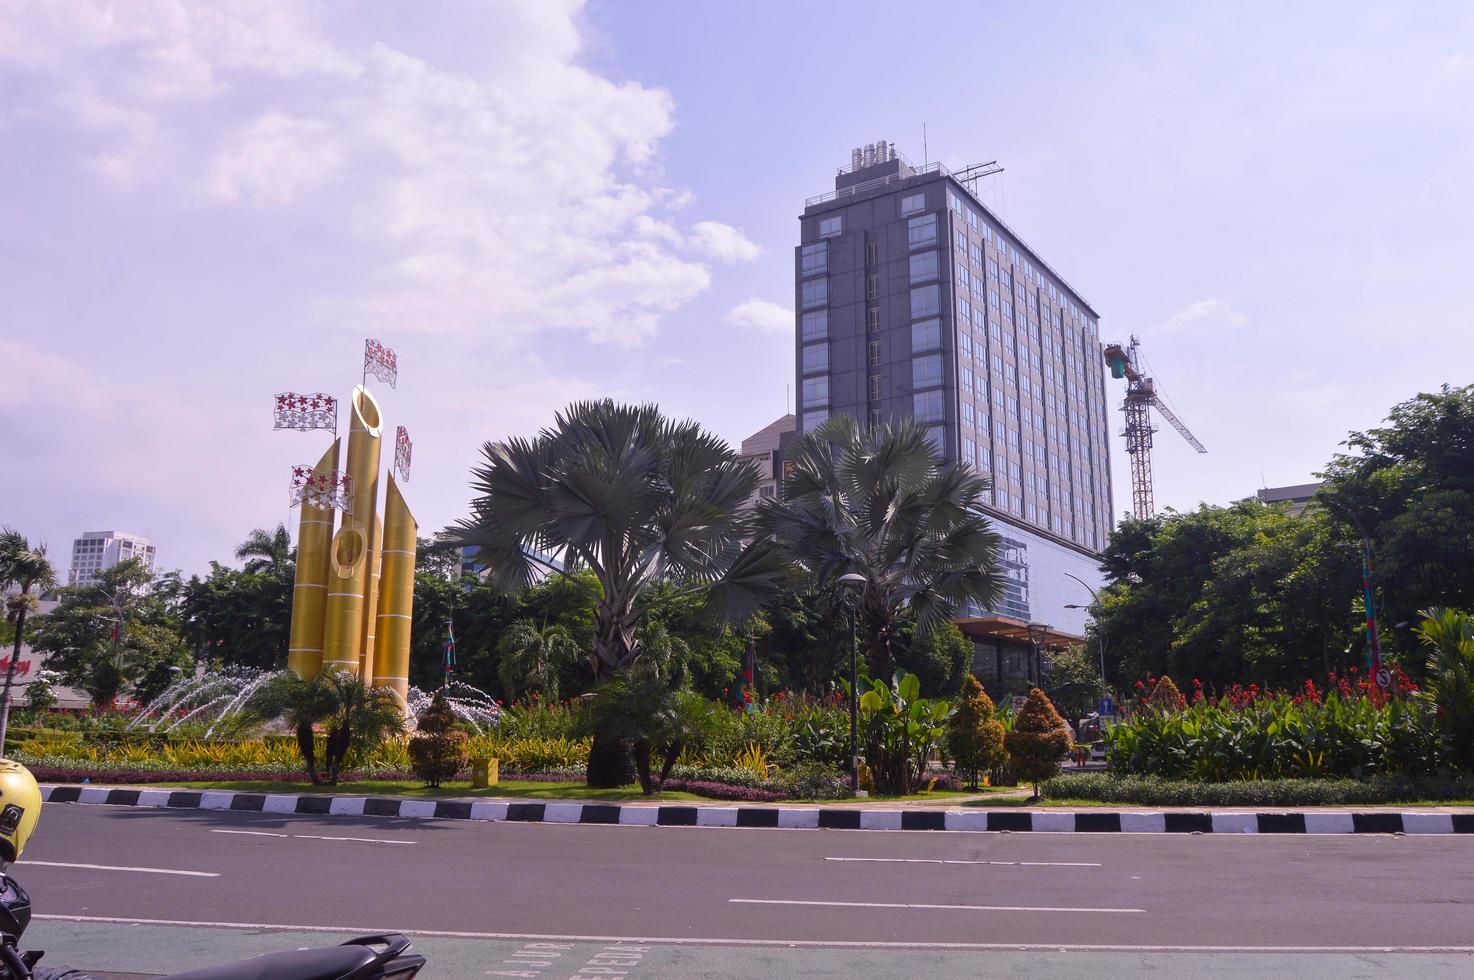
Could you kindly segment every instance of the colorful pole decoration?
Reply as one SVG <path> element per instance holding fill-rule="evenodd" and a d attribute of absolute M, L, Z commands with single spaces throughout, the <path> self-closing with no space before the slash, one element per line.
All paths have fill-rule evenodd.
<path fill-rule="evenodd" d="M 293 466 L 289 492 L 289 501 L 292 506 L 301 504 L 321 510 L 350 510 L 352 506 L 352 480 L 350 475 L 336 470 L 321 471 L 309 464 Z"/>
<path fill-rule="evenodd" d="M 301 431 L 324 429 L 337 433 L 337 399 L 329 395 L 319 392 L 304 394 L 286 392 L 275 395 L 274 430 L 287 429 Z"/>
<path fill-rule="evenodd" d="M 443 686 L 448 687 L 450 676 L 455 670 L 456 666 L 455 641 L 453 630 L 453 618 L 448 617 L 447 630 L 447 638 L 444 649 L 443 666 L 444 677 Z"/>
<path fill-rule="evenodd" d="M 1370 541 L 1364 536 L 1361 543 L 1362 549 L 1363 597 L 1365 609 L 1365 627 L 1368 644 L 1368 663 L 1370 676 L 1384 689 L 1390 686 L 1391 674 L 1382 667 L 1377 619 L 1375 610 Z"/>
<path fill-rule="evenodd" d="M 364 370 L 364 384 L 370 374 L 380 381 L 392 387 L 397 387 L 397 354 L 374 339 L 367 339 L 365 343 Z"/>
<path fill-rule="evenodd" d="M 397 426 L 394 467 L 403 481 L 408 482 L 410 477 L 412 446 L 407 430 L 404 426 Z"/>

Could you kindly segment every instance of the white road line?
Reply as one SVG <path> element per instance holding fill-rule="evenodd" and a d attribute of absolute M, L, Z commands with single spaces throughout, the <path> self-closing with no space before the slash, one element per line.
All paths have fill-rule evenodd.
<path fill-rule="evenodd" d="M 1039 862 L 1017 861 L 992 861 L 948 859 L 892 858 L 859 857 L 826 857 L 822 860 L 834 862 L 871 863 L 907 863 L 951 865 L 1021 866 L 1026 867 L 1102 867 L 1101 863 L 1085 862 Z"/>
<path fill-rule="evenodd" d="M 666 937 L 571 934 L 505 933 L 412 929 L 402 923 L 390 926 L 338 925 L 332 926 L 192 920 L 153 919 L 38 913 L 32 919 L 68 922 L 245 930 L 272 930 L 291 933 L 369 934 L 400 931 L 414 937 L 527 941 L 658 944 L 676 946 L 787 947 L 822 948 L 1006 950 L 1031 951 L 1231 953 L 1427 953 L 1474 954 L 1474 946 L 1382 946 L 1148 945 L 1115 944 L 928 942 Z"/>
<path fill-rule="evenodd" d="M 342 836 L 291 834 L 241 830 L 211 829 L 212 833 L 285 838 L 323 840 L 412 845 L 419 842 L 411 840 L 378 839 Z"/>
<path fill-rule="evenodd" d="M 733 898 L 728 900 L 731 904 L 748 904 L 856 908 L 983 911 L 1014 912 L 1124 913 L 1143 913 L 1147 910 L 1136 908 L 1066 907 L 986 906 L 981 905 L 862 902 Z"/>
<path fill-rule="evenodd" d="M 82 863 L 58 862 L 26 859 L 19 863 L 29 866 L 44 866 L 96 870 L 147 873 L 168 875 L 211 878 L 220 877 L 219 873 L 171 869 L 125 866 L 112 866 Z"/>

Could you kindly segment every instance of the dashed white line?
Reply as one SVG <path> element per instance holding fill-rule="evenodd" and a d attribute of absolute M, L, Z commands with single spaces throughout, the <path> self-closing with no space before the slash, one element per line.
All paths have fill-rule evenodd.
<path fill-rule="evenodd" d="M 270 832 L 239 830 L 211 829 L 212 833 L 299 839 L 358 842 L 385 844 L 414 845 L 418 841 L 398 839 L 379 839 L 344 836 L 297 834 L 276 833 Z"/>
<path fill-rule="evenodd" d="M 94 870 L 128 872 L 209 878 L 220 877 L 220 873 L 130 866 L 113 866 L 83 863 L 60 862 L 25 859 L 21 863 L 27 866 L 42 866 Z"/>
<path fill-rule="evenodd" d="M 765 899 L 730 898 L 728 903 L 818 907 L 974 911 L 1014 912 L 1120 913 L 1143 913 L 1147 910 L 1137 908 L 1071 907 L 991 906 L 954 904 L 898 903 Z"/>
<path fill-rule="evenodd" d="M 826 856 L 823 860 L 833 862 L 872 863 L 903 863 L 953 865 L 1017 866 L 1026 867 L 1102 867 L 1101 863 L 1087 862 L 1041 862 L 1019 861 L 993 861 L 950 859 L 896 858 Z"/>

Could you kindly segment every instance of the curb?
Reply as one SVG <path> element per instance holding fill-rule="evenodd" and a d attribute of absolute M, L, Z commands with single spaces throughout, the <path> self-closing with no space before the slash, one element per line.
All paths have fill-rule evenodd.
<path fill-rule="evenodd" d="M 1115 811 L 919 810 L 664 805 L 660 806 L 562 802 L 524 802 L 402 799 L 395 798 L 116 788 L 102 786 L 42 785 L 42 797 L 45 802 L 303 815 L 361 816 L 574 824 L 761 828 L 1062 833 L 1331 834 L 1356 833 L 1401 834 L 1474 834 L 1474 813 L 1376 811 L 1372 812 Z"/>

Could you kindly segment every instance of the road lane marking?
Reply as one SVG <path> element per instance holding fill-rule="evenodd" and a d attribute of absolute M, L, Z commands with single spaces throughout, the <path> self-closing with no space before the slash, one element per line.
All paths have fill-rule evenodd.
<path fill-rule="evenodd" d="M 211 829 L 212 833 L 285 838 L 323 840 L 377 843 L 382 844 L 416 844 L 418 841 L 398 839 L 378 839 L 342 836 L 293 834 L 240 830 Z"/>
<path fill-rule="evenodd" d="M 783 947 L 826 948 L 1126 952 L 1229 953 L 1425 953 L 1474 954 L 1474 946 L 1433 946 L 1387 945 L 1378 946 L 1152 945 L 1002 942 L 998 943 L 716 938 L 472 932 L 410 928 L 401 923 L 393 926 L 336 925 L 332 926 L 192 920 L 151 919 L 45 913 L 36 913 L 32 919 L 67 922 L 174 927 L 215 928 L 237 930 L 272 930 L 289 933 L 360 934 L 399 932 L 415 937 L 462 939 L 608 943 L 636 943 L 681 946 Z"/>
<path fill-rule="evenodd" d="M 96 870 L 145 873 L 209 878 L 220 877 L 219 873 L 184 870 L 126 866 L 113 866 L 83 863 L 58 862 L 26 859 L 18 863 L 28 866 L 44 866 Z"/>
<path fill-rule="evenodd" d="M 1136 908 L 995 906 L 952 904 L 897 903 L 833 901 L 730 898 L 728 902 L 734 904 L 747 904 L 855 908 L 986 911 L 1013 912 L 1109 913 L 1143 913 L 1147 910 Z"/>
<path fill-rule="evenodd" d="M 952 865 L 974 865 L 1040 867 L 1102 867 L 1101 863 L 1087 862 L 1040 862 L 1018 861 L 992 861 L 948 859 L 892 858 L 863 857 L 825 857 L 824 861 L 837 862 L 870 863 L 906 863 Z"/>

